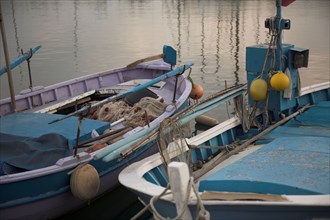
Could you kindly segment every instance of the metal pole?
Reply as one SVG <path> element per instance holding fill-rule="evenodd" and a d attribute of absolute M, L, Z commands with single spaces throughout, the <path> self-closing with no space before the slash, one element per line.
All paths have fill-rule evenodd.
<path fill-rule="evenodd" d="M 11 71 L 10 64 L 8 49 L 7 45 L 7 41 L 5 33 L 5 29 L 3 19 L 1 5 L 1 0 L 0 2 L 0 26 L 2 38 L 4 51 L 5 58 L 7 71 L 8 75 L 8 81 L 10 92 L 11 101 L 12 109 L 15 113 L 16 111 L 16 106 L 14 89 L 13 84 Z"/>

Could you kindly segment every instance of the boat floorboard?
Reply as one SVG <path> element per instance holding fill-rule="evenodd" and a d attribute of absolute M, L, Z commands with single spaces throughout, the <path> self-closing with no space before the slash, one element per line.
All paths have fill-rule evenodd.
<path fill-rule="evenodd" d="M 329 184 L 330 176 L 329 172 L 330 164 L 330 125 L 330 102 L 323 102 L 306 111 L 290 121 L 286 124 L 275 129 L 263 138 L 260 142 L 264 143 L 268 142 L 266 145 L 229 165 L 221 168 L 204 177 L 200 182 L 200 191 L 214 191 L 247 192 L 294 195 L 325 194 L 330 194 Z"/>

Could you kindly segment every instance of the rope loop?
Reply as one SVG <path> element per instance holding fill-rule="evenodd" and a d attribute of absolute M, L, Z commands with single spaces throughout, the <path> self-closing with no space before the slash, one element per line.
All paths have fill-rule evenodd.
<path fill-rule="evenodd" d="M 202 200 L 194 183 L 194 181 L 193 177 L 190 177 L 187 188 L 186 196 L 183 207 L 188 207 L 189 199 L 191 193 L 191 189 L 192 189 L 196 196 L 197 201 L 196 208 L 196 220 L 208 220 L 210 219 L 210 215 L 208 211 L 205 208 L 202 202 Z M 181 219 L 182 216 L 186 210 L 186 208 L 183 208 L 179 214 L 175 217 L 173 218 L 165 217 L 160 214 L 155 207 L 155 202 L 161 198 L 163 196 L 168 194 L 170 193 L 166 193 L 170 188 L 170 184 L 167 185 L 167 186 L 161 194 L 156 196 L 153 196 L 150 201 L 150 207 L 154 216 L 156 219 L 163 220 L 177 220 Z"/>

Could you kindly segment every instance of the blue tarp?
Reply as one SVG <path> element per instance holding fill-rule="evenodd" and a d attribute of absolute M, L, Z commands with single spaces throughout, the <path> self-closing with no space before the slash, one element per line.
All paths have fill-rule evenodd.
<path fill-rule="evenodd" d="M 0 133 L 35 138 L 39 137 L 42 135 L 50 133 L 56 133 L 61 135 L 68 139 L 68 143 L 71 148 L 75 147 L 78 124 L 78 120 L 77 117 L 72 116 L 56 123 L 48 124 L 56 119 L 62 118 L 63 115 L 54 114 L 36 113 L 14 113 L 0 118 Z M 79 142 L 87 140 L 91 138 L 91 133 L 94 128 L 98 133 L 103 133 L 103 131 L 110 127 L 109 123 L 107 122 L 100 121 L 88 119 L 83 119 L 80 130 L 80 135 Z"/>
<path fill-rule="evenodd" d="M 42 135 L 42 136 L 35 138 L 26 137 L 6 134 L 0 134 L 0 160 L 14 167 L 23 169 L 27 170 L 31 170 L 49 166 L 55 164 L 58 159 L 68 156 L 72 155 L 72 150 L 70 150 L 68 144 L 68 140 L 64 136 L 54 133 Z"/>

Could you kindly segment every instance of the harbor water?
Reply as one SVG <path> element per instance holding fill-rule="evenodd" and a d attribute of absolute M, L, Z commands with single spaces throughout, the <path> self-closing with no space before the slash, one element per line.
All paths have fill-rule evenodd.
<path fill-rule="evenodd" d="M 26 51 L 38 45 L 43 46 L 31 59 L 32 86 L 46 86 L 91 73 L 122 67 L 136 60 L 161 53 L 163 45 L 169 45 L 176 49 L 178 65 L 182 65 L 188 62 L 194 62 L 191 78 L 202 85 L 207 96 L 226 87 L 246 81 L 245 64 L 245 47 L 270 41 L 267 30 L 264 26 L 264 20 L 276 14 L 275 0 L 108 0 L 0 0 L 1 4 L 9 51 L 11 60 L 19 56 L 22 50 Z M 309 67 L 300 69 L 302 85 L 305 86 L 330 80 L 329 18 L 330 0 L 297 0 L 282 9 L 282 16 L 291 20 L 291 30 L 284 30 L 283 43 L 291 43 L 298 47 L 309 49 Z M 120 187 L 117 191 L 66 217 L 72 219 L 128 219 L 143 207 L 131 193 Z M 27 64 L 23 63 L 12 71 L 14 83 L 14 90 L 16 94 L 30 86 Z M 9 97 L 7 74 L 0 77 L 0 98 Z M 5 65 L 2 43 L 0 49 L 0 66 Z M 118 203 L 127 205 L 124 212 L 118 213 Z M 221 120 L 227 119 L 227 114 L 218 114 Z"/>

